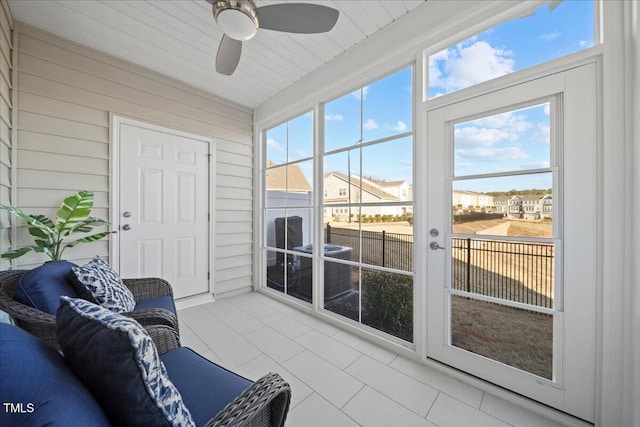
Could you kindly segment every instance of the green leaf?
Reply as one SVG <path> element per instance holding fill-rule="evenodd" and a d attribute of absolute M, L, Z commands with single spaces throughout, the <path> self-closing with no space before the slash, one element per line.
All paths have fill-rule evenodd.
<path fill-rule="evenodd" d="M 11 213 L 25 220 L 29 225 L 46 230 L 50 230 L 50 227 L 39 219 L 37 219 L 42 217 L 47 218 L 42 215 L 36 215 L 32 216 L 25 213 L 21 210 L 17 208 L 0 204 L 0 209 L 6 210 Z"/>
<path fill-rule="evenodd" d="M 16 249 L 7 251 L 2 254 L 1 257 L 5 259 L 12 260 L 21 256 L 29 252 L 34 249 L 31 247 L 24 247 Z"/>
<path fill-rule="evenodd" d="M 40 247 L 48 247 L 52 245 L 54 237 L 50 233 L 45 230 L 35 227 L 29 227 L 28 230 L 33 239 L 35 244 Z"/>
<path fill-rule="evenodd" d="M 49 229 L 45 229 L 31 226 L 28 229 L 29 232 L 37 246 L 42 247 L 49 247 L 53 246 L 57 234 L 55 230 L 53 222 L 50 219 L 43 215 L 31 215 L 38 220 L 43 224 L 49 227 Z"/>
<path fill-rule="evenodd" d="M 88 191 L 79 191 L 79 192 L 65 199 L 56 215 L 56 230 L 60 235 L 63 238 L 71 234 L 76 226 L 86 220 L 89 216 L 93 207 L 93 193 Z"/>
<path fill-rule="evenodd" d="M 65 244 L 64 249 L 68 248 L 73 247 L 81 243 L 87 243 L 102 239 L 110 234 L 115 233 L 115 231 L 106 231 L 108 232 L 104 232 L 98 233 L 88 236 L 83 237 Z"/>
<path fill-rule="evenodd" d="M 78 223 L 75 227 L 72 232 L 84 232 L 82 233 L 90 232 L 95 226 L 108 225 L 111 224 L 104 220 L 94 218 L 90 217 L 85 220 Z"/>
<path fill-rule="evenodd" d="M 36 215 L 31 215 L 31 216 L 39 221 L 43 224 L 50 228 L 51 228 L 52 232 L 55 228 L 54 222 L 44 215 L 40 214 L 34 214 Z"/>
<path fill-rule="evenodd" d="M 26 246 L 28 247 L 23 247 L 7 251 L 1 255 L 1 258 L 11 260 L 19 257 L 31 251 L 42 253 L 46 253 L 50 255 L 50 253 L 47 248 L 43 248 L 35 246 Z"/>

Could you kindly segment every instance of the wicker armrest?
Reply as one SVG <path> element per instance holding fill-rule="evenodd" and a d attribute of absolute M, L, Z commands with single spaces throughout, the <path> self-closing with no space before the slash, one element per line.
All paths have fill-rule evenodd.
<path fill-rule="evenodd" d="M 163 325 L 149 325 L 145 327 L 155 344 L 160 355 L 169 351 L 180 347 L 180 343 L 179 336 L 173 328 Z"/>
<path fill-rule="evenodd" d="M 206 427 L 222 427 L 226 426 L 245 427 L 258 425 L 280 427 L 284 426 L 290 403 L 291 391 L 289 384 L 276 373 L 271 373 L 264 376 L 254 383 L 206 424 Z"/>
<path fill-rule="evenodd" d="M 8 270 L 4 271 L 0 271 L 0 309 L 9 314 L 15 321 L 18 326 L 41 339 L 54 348 L 58 349 L 56 334 L 56 320 L 54 315 L 49 314 L 16 301 L 13 297 L 16 288 L 21 278 L 27 270 Z"/>
<path fill-rule="evenodd" d="M 177 334 L 179 334 L 179 326 L 177 317 L 169 311 L 161 308 L 149 308 L 130 312 L 122 313 L 122 314 L 135 320 L 143 326 L 154 325 L 161 325 L 168 326 L 174 329 Z"/>
<path fill-rule="evenodd" d="M 173 297 L 173 293 L 171 285 L 166 280 L 159 278 L 136 278 L 132 279 L 123 279 L 124 284 L 130 289 L 133 294 L 135 300 L 138 301 L 156 297 L 169 296 Z"/>

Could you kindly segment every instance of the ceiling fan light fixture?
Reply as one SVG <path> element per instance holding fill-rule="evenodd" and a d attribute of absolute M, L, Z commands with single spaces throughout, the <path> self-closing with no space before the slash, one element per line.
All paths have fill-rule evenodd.
<path fill-rule="evenodd" d="M 243 41 L 249 40 L 256 34 L 258 27 L 258 20 L 255 11 L 255 6 L 251 0 L 232 0 L 230 1 L 218 1 L 213 4 L 213 13 L 215 19 L 226 35 L 236 40 Z"/>

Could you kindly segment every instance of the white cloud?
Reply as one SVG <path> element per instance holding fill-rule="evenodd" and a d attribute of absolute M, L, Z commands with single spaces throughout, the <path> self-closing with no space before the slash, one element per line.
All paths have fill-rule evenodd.
<path fill-rule="evenodd" d="M 286 151 L 285 150 L 276 140 L 272 138 L 268 138 L 267 141 L 267 148 L 273 150 L 277 152 L 283 153 Z"/>
<path fill-rule="evenodd" d="M 362 99 L 360 98 L 366 99 L 367 93 L 368 95 L 369 86 L 365 86 L 361 89 L 359 89 L 351 93 L 351 95 L 357 99 Z"/>
<path fill-rule="evenodd" d="M 379 126 L 376 122 L 376 121 L 372 119 L 368 119 L 364 124 L 363 122 L 363 128 L 366 130 L 375 130 L 379 128 Z"/>
<path fill-rule="evenodd" d="M 339 114 L 335 113 L 337 114 L 327 114 L 325 115 L 325 119 L 331 121 L 341 121 L 343 120 L 343 116 Z"/>
<path fill-rule="evenodd" d="M 303 158 L 310 157 L 310 154 L 304 150 L 303 150 L 297 149 L 299 150 L 295 150 L 295 154 L 299 157 L 297 158 Z"/>
<path fill-rule="evenodd" d="M 579 47 L 584 48 L 590 47 L 592 44 L 592 43 L 585 40 L 582 40 L 578 42 Z"/>
<path fill-rule="evenodd" d="M 538 123 L 537 129 L 536 130 L 532 137 L 532 141 L 535 142 L 545 143 L 549 144 L 550 142 L 550 126 L 546 125 L 542 123 Z"/>
<path fill-rule="evenodd" d="M 472 149 L 482 147 L 489 147 L 500 141 L 508 139 L 510 137 L 509 133 L 498 129 L 494 129 L 471 126 L 455 129 L 455 145 L 457 149 Z"/>
<path fill-rule="evenodd" d="M 561 32 L 557 31 L 552 31 L 554 32 L 546 33 L 542 34 L 538 36 L 538 39 L 542 41 L 547 42 L 551 41 L 561 36 L 562 34 Z"/>
<path fill-rule="evenodd" d="M 394 126 L 385 125 L 385 129 L 393 130 L 397 132 L 402 132 L 406 130 L 407 129 L 407 125 L 403 122 L 402 121 L 398 121 L 396 125 Z"/>
<path fill-rule="evenodd" d="M 548 102 L 544 107 L 544 114 L 548 116 L 550 115 L 550 105 Z"/>
<path fill-rule="evenodd" d="M 457 149 L 456 154 L 463 158 L 468 159 L 491 161 L 500 161 L 526 159 L 529 156 L 518 147 L 495 148 L 477 147 L 476 148 L 464 149 Z"/>
<path fill-rule="evenodd" d="M 528 163 L 521 165 L 522 169 L 540 169 L 547 168 L 551 165 L 549 161 L 540 161 L 538 162 L 534 162 Z"/>
<path fill-rule="evenodd" d="M 508 50 L 493 47 L 485 41 L 478 41 L 474 38 L 466 41 L 446 50 L 433 55 L 429 59 L 429 83 L 431 87 L 439 87 L 451 91 L 466 87 L 498 77 L 512 72 L 514 68 L 513 52 Z"/>
<path fill-rule="evenodd" d="M 513 135 L 509 138 L 514 140 L 513 136 L 517 136 L 516 134 L 529 130 L 533 127 L 532 123 L 528 121 L 526 115 L 520 114 L 513 112 L 506 112 L 504 113 L 498 114 L 486 117 L 473 121 L 473 124 L 478 126 L 501 130 Z"/>

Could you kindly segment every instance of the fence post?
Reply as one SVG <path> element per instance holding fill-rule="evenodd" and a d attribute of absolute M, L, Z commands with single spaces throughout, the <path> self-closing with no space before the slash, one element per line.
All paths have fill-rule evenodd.
<path fill-rule="evenodd" d="M 386 232 L 384 229 L 382 232 L 382 267 L 385 267 L 385 245 Z"/>
<path fill-rule="evenodd" d="M 466 290 L 467 292 L 471 292 L 470 279 L 470 275 L 471 253 L 471 238 L 467 238 L 467 243 L 466 264 Z"/>
<path fill-rule="evenodd" d="M 327 222 L 326 235 L 326 243 L 331 243 L 331 227 L 329 222 Z"/>

